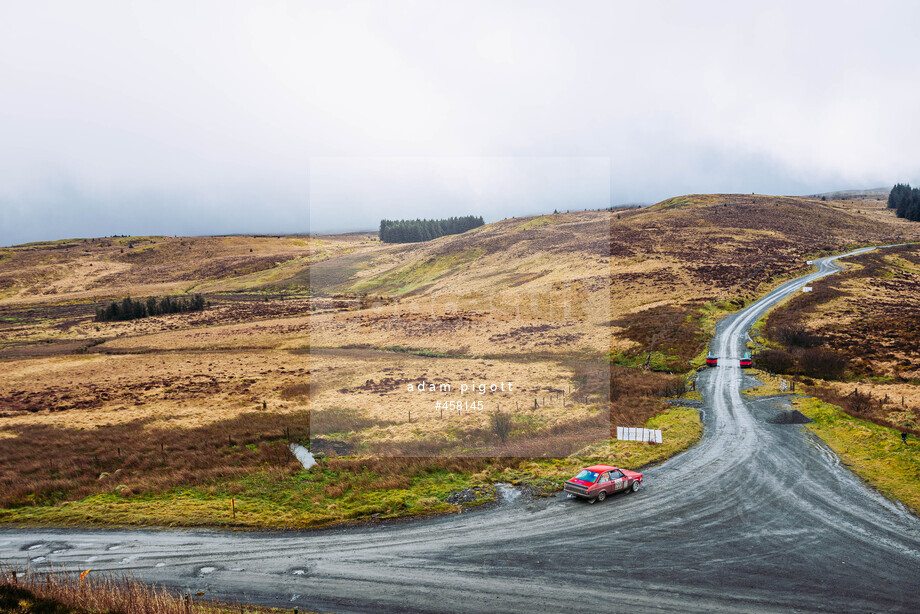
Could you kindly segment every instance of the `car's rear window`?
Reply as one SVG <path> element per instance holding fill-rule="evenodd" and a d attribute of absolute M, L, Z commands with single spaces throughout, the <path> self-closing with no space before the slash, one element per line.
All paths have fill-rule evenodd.
<path fill-rule="evenodd" d="M 586 470 L 581 470 L 575 477 L 575 479 L 580 479 L 589 482 L 595 482 L 598 477 L 598 473 L 592 471 Z"/>

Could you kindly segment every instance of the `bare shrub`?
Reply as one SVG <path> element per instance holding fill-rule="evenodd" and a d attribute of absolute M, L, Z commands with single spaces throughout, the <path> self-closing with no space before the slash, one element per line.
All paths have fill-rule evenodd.
<path fill-rule="evenodd" d="M 491 413 L 489 417 L 489 427 L 491 432 L 503 443 L 507 441 L 511 433 L 513 425 L 511 415 L 508 413 L 498 410 Z"/>
<path fill-rule="evenodd" d="M 822 336 L 807 330 L 803 324 L 799 323 L 791 323 L 776 328 L 773 332 L 772 337 L 776 340 L 785 345 L 803 348 L 811 348 L 819 346 L 825 341 Z"/>
<path fill-rule="evenodd" d="M 860 416 L 864 416 L 868 414 L 872 408 L 873 403 L 869 394 L 859 392 L 859 389 L 854 389 L 854 391 L 848 395 L 845 400 L 845 408 L 851 413 Z"/>
<path fill-rule="evenodd" d="M 847 361 L 845 357 L 837 352 L 821 348 L 809 348 L 801 351 L 799 355 L 799 371 L 804 375 L 817 378 L 826 379 L 839 379 L 843 374 L 847 365 Z"/>
<path fill-rule="evenodd" d="M 755 360 L 757 367 L 766 371 L 774 373 L 791 373 L 795 365 L 795 357 L 790 353 L 783 350 L 762 350 L 755 355 Z"/>

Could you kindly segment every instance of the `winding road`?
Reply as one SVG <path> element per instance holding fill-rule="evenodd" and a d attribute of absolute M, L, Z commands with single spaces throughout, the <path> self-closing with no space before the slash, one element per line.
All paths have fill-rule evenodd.
<path fill-rule="evenodd" d="M 874 492 L 842 466 L 836 456 L 802 427 L 767 423 L 787 401 L 782 397 L 744 398 L 741 388 L 756 384 L 737 365 L 751 325 L 774 304 L 812 281 L 839 270 L 834 257 L 816 261 L 818 271 L 789 282 L 720 323 L 712 346 L 721 358 L 719 367 L 702 372 L 697 383 L 705 398 L 705 434 L 698 446 L 646 472 L 645 487 L 639 493 L 618 495 L 594 505 L 561 497 L 497 506 L 491 509 L 427 520 L 297 533 L 231 533 L 215 531 L 0 530 L 0 559 L 12 564 L 123 571 L 143 580 L 208 592 L 208 596 L 284 607 L 339 612 L 557 612 L 588 608 L 601 611 L 648 612 L 920 612 L 920 519 Z"/>

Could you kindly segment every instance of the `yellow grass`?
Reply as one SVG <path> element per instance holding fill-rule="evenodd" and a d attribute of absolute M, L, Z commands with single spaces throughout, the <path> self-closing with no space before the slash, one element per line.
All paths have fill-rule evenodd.
<path fill-rule="evenodd" d="M 564 405 L 561 393 L 572 388 L 573 369 L 551 362 L 474 359 L 425 358 L 387 353 L 365 354 L 358 352 L 326 353 L 314 353 L 311 358 L 314 392 L 311 396 L 314 429 L 322 428 L 322 411 L 343 408 L 355 410 L 380 423 L 396 423 L 385 427 L 376 426 L 361 432 L 364 439 L 385 442 L 405 441 L 436 436 L 457 430 L 488 427 L 489 413 L 498 410 L 525 417 L 533 425 L 542 427 L 587 417 L 590 409 L 569 397 Z M 462 411 L 443 406 L 451 402 L 463 404 Z M 441 390 L 442 385 L 450 386 L 451 391 Z M 424 392 L 418 391 L 424 382 Z M 540 406 L 534 409 L 535 399 Z"/>

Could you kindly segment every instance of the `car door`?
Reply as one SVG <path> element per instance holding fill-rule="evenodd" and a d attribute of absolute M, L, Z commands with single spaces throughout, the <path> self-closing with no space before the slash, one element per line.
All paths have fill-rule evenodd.
<path fill-rule="evenodd" d="M 600 477 L 598 481 L 600 488 L 609 494 L 613 491 L 610 477 L 609 472 L 604 472 Z"/>
<path fill-rule="evenodd" d="M 613 483 L 613 490 L 618 491 L 624 489 L 627 485 L 627 479 L 621 471 L 615 471 L 611 473 L 611 480 Z"/>

